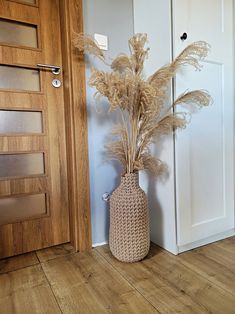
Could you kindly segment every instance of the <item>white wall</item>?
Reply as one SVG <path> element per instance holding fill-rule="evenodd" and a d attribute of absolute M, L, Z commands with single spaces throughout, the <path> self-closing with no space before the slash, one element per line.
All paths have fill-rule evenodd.
<path fill-rule="evenodd" d="M 103 154 L 103 149 L 106 137 L 110 132 L 114 120 L 115 122 L 115 114 L 107 114 L 107 104 L 104 100 L 99 104 L 95 104 L 93 97 L 94 90 L 87 86 L 88 123 L 89 151 L 90 181 L 91 204 L 92 222 L 92 240 L 94 245 L 107 242 L 108 238 L 108 227 L 109 223 L 108 206 L 102 199 L 102 195 L 106 192 L 111 192 L 118 184 L 120 170 L 116 164 L 115 168 L 112 163 L 106 163 Z M 133 36 L 133 9 L 132 0 L 83 0 L 84 31 L 92 35 L 98 33 L 107 35 L 109 39 L 109 49 L 107 53 L 108 58 L 115 57 L 119 52 L 128 52 L 128 39 Z M 100 68 L 105 68 L 103 64 L 92 59 L 87 59 L 86 66 L 86 77 L 89 78 L 91 65 L 96 65 Z"/>
<path fill-rule="evenodd" d="M 141 174 L 141 185 L 148 194 L 151 220 L 151 240 L 159 245 L 172 252 L 177 254 L 176 239 L 175 199 L 174 182 L 174 145 L 173 136 L 168 137 L 160 140 L 153 145 L 153 153 L 161 159 L 165 161 L 168 167 L 168 175 L 162 180 L 156 180 L 146 173 Z M 150 75 L 158 68 L 171 61 L 172 57 L 171 20 L 171 0 L 150 0 L 146 1 L 138 0 L 133 0 L 134 12 L 134 33 L 143 32 L 148 34 L 150 50 L 149 58 L 146 63 L 146 75 Z"/>

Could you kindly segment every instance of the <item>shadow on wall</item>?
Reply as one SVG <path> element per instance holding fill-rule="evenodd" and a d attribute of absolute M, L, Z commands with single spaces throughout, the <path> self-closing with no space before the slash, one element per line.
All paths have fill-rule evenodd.
<path fill-rule="evenodd" d="M 158 196 L 158 185 L 166 183 L 169 179 L 170 174 L 169 173 L 169 169 L 166 163 L 166 170 L 164 174 L 160 177 L 155 177 L 150 172 L 146 171 L 140 175 L 140 185 L 145 191 L 148 197 L 149 208 L 150 214 L 150 226 L 151 234 L 158 234 L 161 239 L 164 233 L 164 211 L 163 213 L 164 208 L 162 206 Z M 154 156 L 161 156 L 164 149 L 164 138 L 155 142 L 157 143 L 152 144 L 151 150 Z"/>
<path fill-rule="evenodd" d="M 89 87 L 86 88 L 90 90 L 87 96 L 87 113 L 89 129 L 88 128 L 89 146 L 90 181 L 91 201 L 92 222 L 93 244 L 101 244 L 108 241 L 109 225 L 109 203 L 102 200 L 102 197 L 105 192 L 111 193 L 120 184 L 120 173 L 122 173 L 122 169 L 118 162 L 109 160 L 106 155 L 104 146 L 109 141 L 113 126 L 118 123 L 118 114 L 115 112 L 110 112 L 107 99 L 101 97 L 97 102 L 94 98 L 95 90 Z M 99 60 L 95 60 L 87 56 L 86 59 L 86 73 L 87 79 L 90 77 L 91 67 L 95 66 L 100 69 L 104 69 L 105 67 Z"/>

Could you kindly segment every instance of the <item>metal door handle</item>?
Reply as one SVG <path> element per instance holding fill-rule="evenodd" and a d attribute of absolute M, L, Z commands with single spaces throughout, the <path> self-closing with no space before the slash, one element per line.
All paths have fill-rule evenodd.
<path fill-rule="evenodd" d="M 51 70 L 53 74 L 57 75 L 60 74 L 61 69 L 60 66 L 53 65 L 43 64 L 37 64 L 37 67 L 45 69 L 49 69 Z"/>

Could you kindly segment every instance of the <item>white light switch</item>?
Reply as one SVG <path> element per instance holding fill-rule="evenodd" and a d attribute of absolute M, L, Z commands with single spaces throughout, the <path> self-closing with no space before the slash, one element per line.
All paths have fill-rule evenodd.
<path fill-rule="evenodd" d="M 108 37 L 104 35 L 98 34 L 94 34 L 94 37 L 98 44 L 100 48 L 100 49 L 104 50 L 108 50 Z"/>

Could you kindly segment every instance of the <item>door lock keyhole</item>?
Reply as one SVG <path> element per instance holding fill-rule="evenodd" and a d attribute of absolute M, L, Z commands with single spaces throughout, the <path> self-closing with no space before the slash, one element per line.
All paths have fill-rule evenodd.
<path fill-rule="evenodd" d="M 52 82 L 53 87 L 57 88 L 61 87 L 61 81 L 58 79 L 53 79 Z"/>

